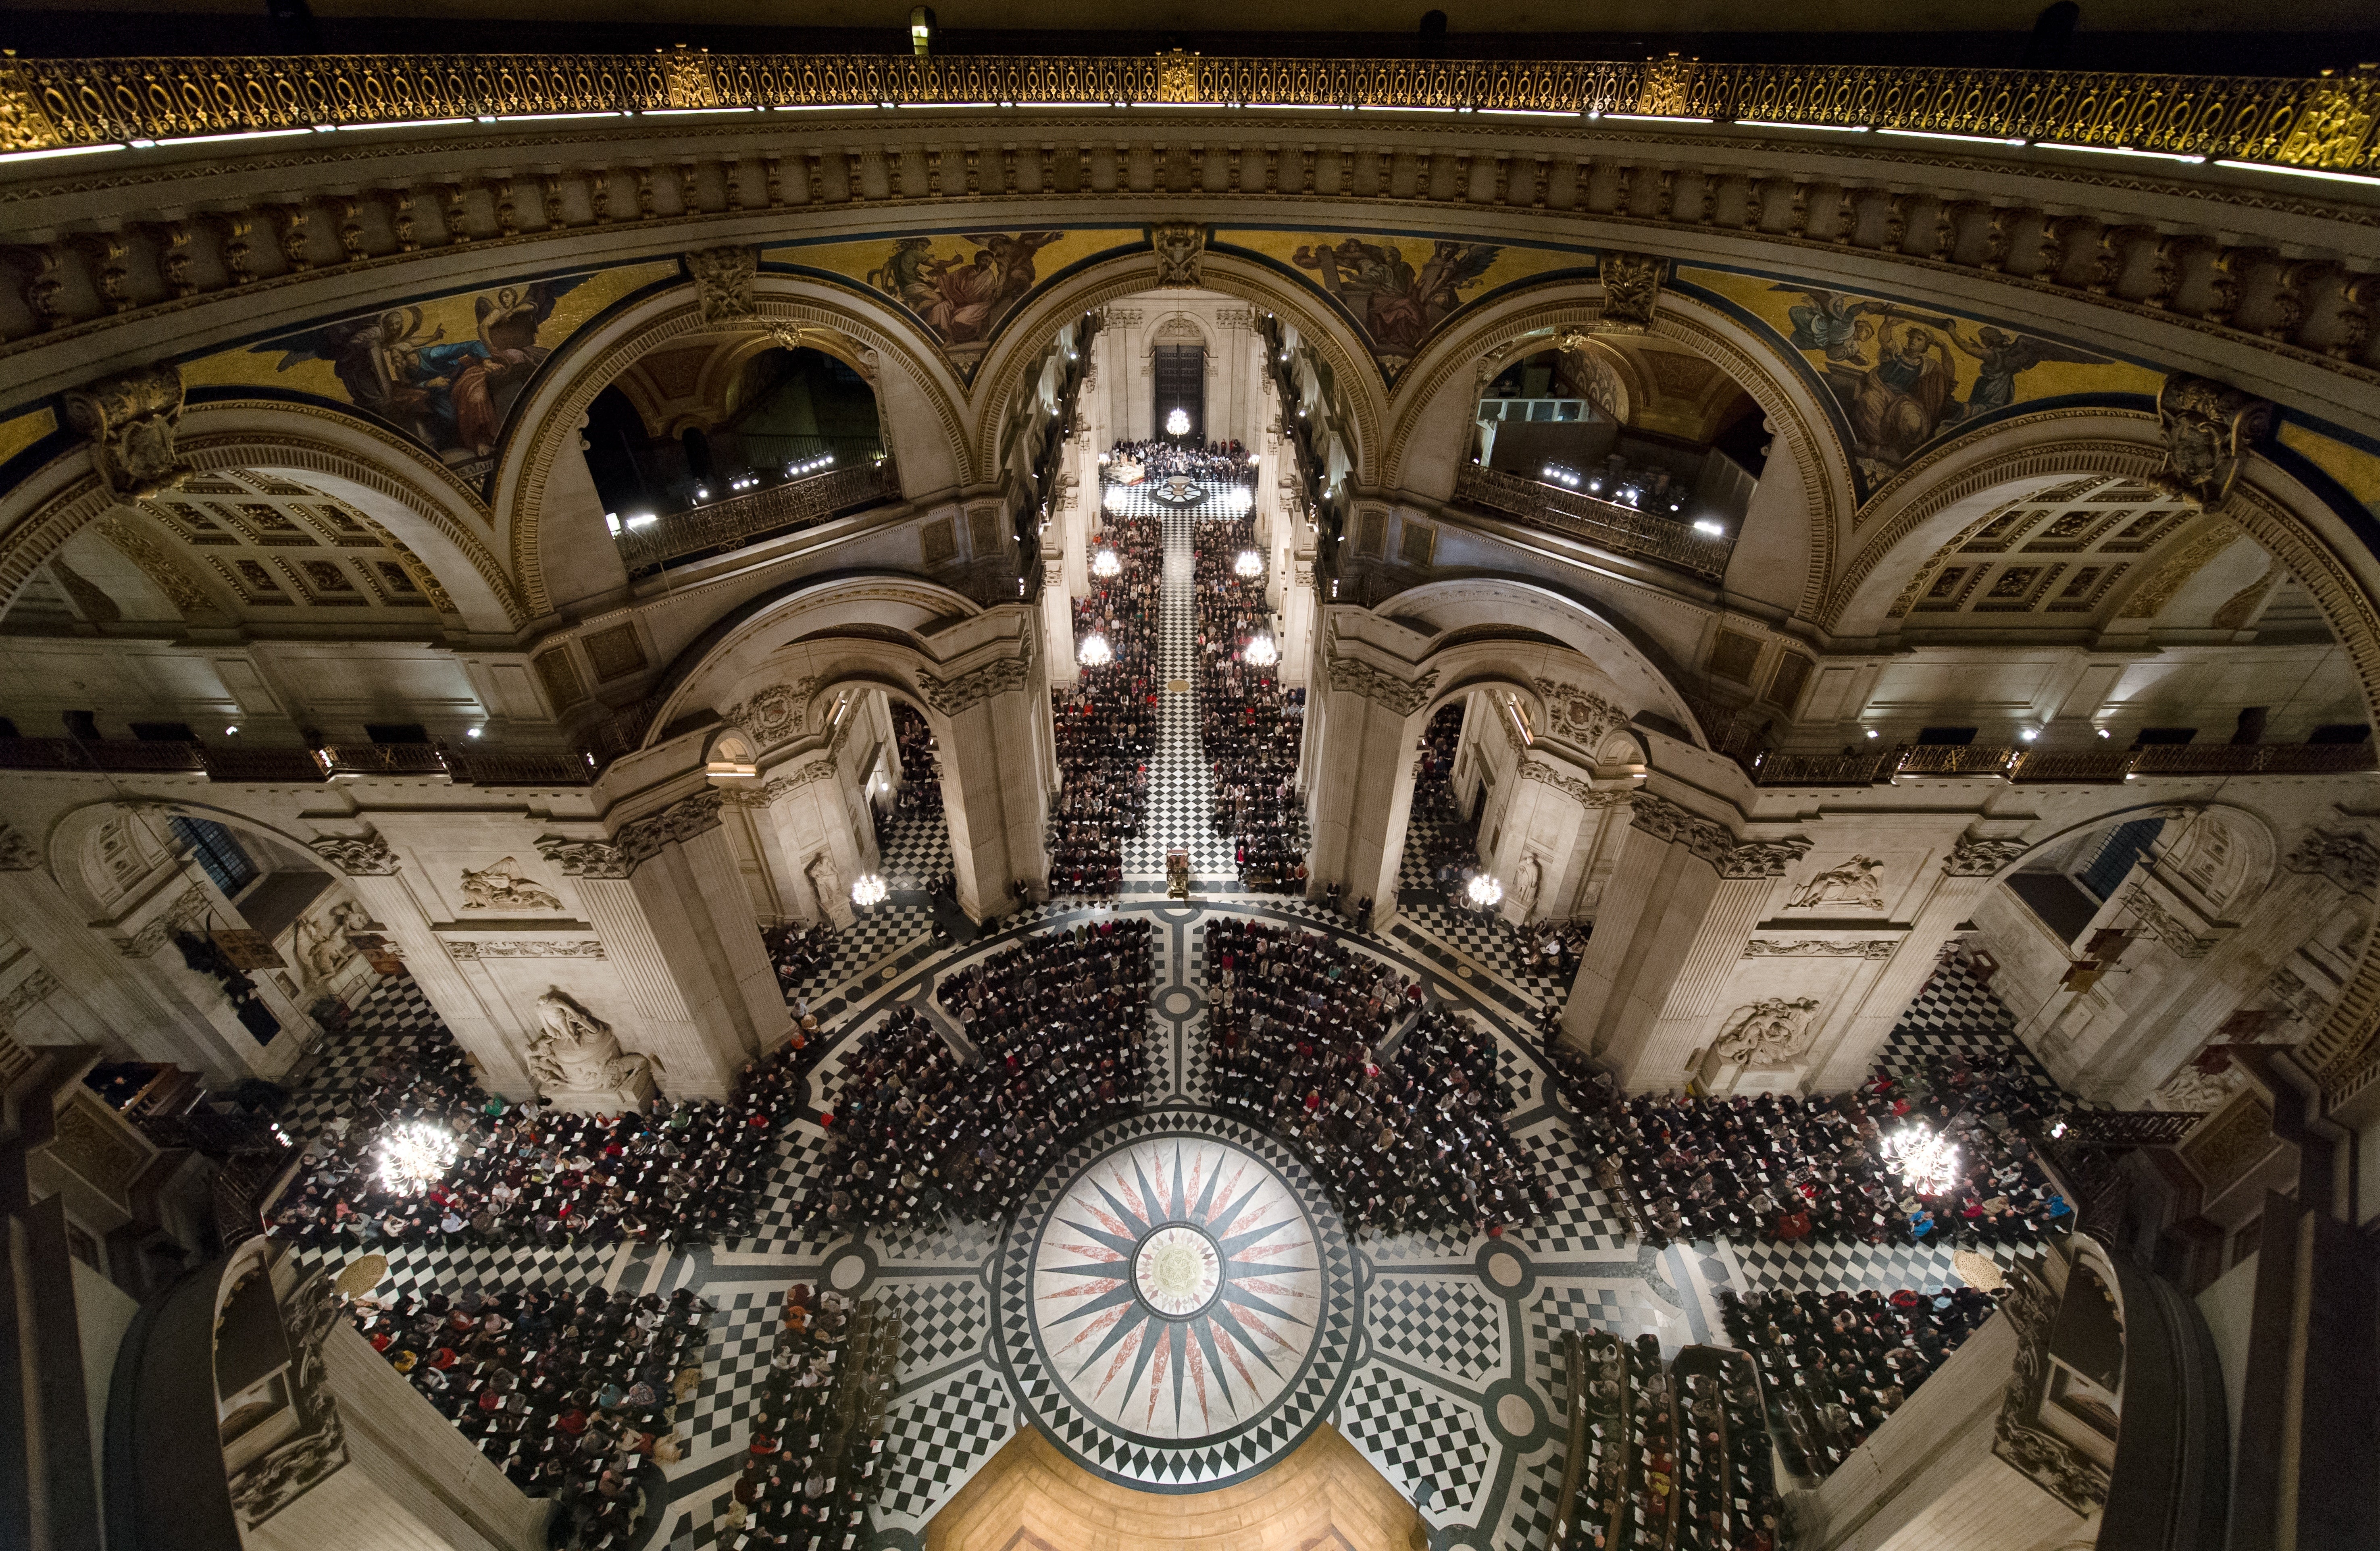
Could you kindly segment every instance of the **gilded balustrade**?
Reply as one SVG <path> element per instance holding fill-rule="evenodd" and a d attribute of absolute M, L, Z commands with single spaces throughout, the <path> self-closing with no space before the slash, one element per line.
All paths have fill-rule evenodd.
<path fill-rule="evenodd" d="M 937 56 L 736 55 L 680 49 L 653 55 L 409 55 L 7 60 L 0 65 L 0 152 L 267 130 L 523 115 L 951 104 L 1083 107 L 1172 104 L 1613 115 L 1906 131 L 2147 151 L 2338 171 L 2369 170 L 2379 158 L 2380 77 L 2368 70 L 2305 79 L 1848 66 L 1720 64 L 1672 58 L 1634 62 L 1268 59 L 1173 54 L 1144 57 L 1038 55 Z"/>

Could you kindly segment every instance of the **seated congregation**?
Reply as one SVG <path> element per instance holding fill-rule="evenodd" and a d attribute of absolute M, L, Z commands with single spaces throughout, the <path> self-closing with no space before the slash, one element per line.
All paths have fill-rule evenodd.
<path fill-rule="evenodd" d="M 880 1482 L 885 1445 L 885 1407 L 892 1391 L 901 1336 L 898 1321 L 883 1314 L 873 1299 L 856 1303 L 836 1290 L 795 1284 L 784 1294 L 767 1369 L 753 1397 L 747 1440 L 722 1527 L 732 1551 L 790 1548 L 810 1551 L 866 1544 L 864 1526 Z"/>
<path fill-rule="evenodd" d="M 1553 1545 L 1570 1551 L 1615 1551 L 1620 1547 L 1655 1545 L 1699 1551 L 1776 1551 L 1786 1510 L 1775 1485 L 1770 1442 L 1752 1367 L 1740 1352 L 1690 1345 L 1665 1365 L 1658 1339 L 1647 1333 L 1628 1343 L 1608 1331 L 1572 1334 L 1569 1366 L 1585 1441 L 1584 1458 L 1567 1462 Z"/>
<path fill-rule="evenodd" d="M 1296 791 L 1305 713 L 1305 689 L 1281 686 L 1263 573 L 1239 575 L 1241 556 L 1260 557 L 1249 515 L 1201 519 L 1195 532 L 1195 604 L 1202 695 L 1202 739 L 1209 767 L 1213 821 L 1216 831 L 1232 836 L 1238 877 L 1257 890 L 1302 894 L 1305 880 L 1303 808 Z"/>
<path fill-rule="evenodd" d="M 1081 653 L 1080 678 L 1072 689 L 1051 687 L 1053 743 L 1062 781 L 1049 820 L 1049 896 L 1112 897 L 1123 885 L 1123 841 L 1140 832 L 1148 794 L 1148 761 L 1155 742 L 1158 717 L 1154 656 L 1162 569 L 1162 538 L 1159 519 L 1148 516 L 1110 517 L 1093 544 L 1092 592 L 1074 603 L 1075 636 Z M 1103 577 L 1101 554 L 1111 557 L 1118 570 Z"/>
<path fill-rule="evenodd" d="M 840 1070 L 821 1123 L 828 1149 L 808 1189 L 806 1218 L 838 1231 L 953 1215 L 974 1221 L 1003 1213 L 1062 1146 L 1085 1131 L 1135 1109 L 1149 1094 L 1152 922 L 1133 916 L 1036 936 L 942 980 L 934 997 L 943 1010 L 939 1017 L 920 1006 L 902 1007 L 860 1034 Z"/>
<path fill-rule="evenodd" d="M 1208 1053 L 1217 1101 L 1292 1142 L 1326 1183 L 1350 1230 L 1400 1233 L 1432 1227 L 1497 1234 L 1535 1216 L 1552 1200 L 1524 1145 L 1506 1133 L 1501 1119 L 1512 1097 L 1498 1069 L 1498 1047 L 1460 1014 L 1427 1000 L 1422 988 L 1330 938 L 1255 921 L 1217 920 L 1204 927 L 1209 986 Z"/>
<path fill-rule="evenodd" d="M 577 1551 L 600 1551 L 632 1543 L 657 1480 L 646 1471 L 681 1457 L 674 1413 L 699 1386 L 713 1308 L 688 1290 L 634 1297 L 539 1281 L 485 1295 L 477 1288 L 355 1300 L 344 1312 L 376 1351 L 524 1492 L 557 1503 L 551 1545 Z"/>

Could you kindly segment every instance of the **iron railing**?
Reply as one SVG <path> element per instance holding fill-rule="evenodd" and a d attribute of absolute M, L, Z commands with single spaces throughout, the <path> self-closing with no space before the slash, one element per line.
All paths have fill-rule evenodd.
<path fill-rule="evenodd" d="M 2187 777 L 2243 774 L 2323 775 L 2371 770 L 2380 766 L 2373 745 L 2170 745 L 2116 750 L 2043 751 L 2022 746 L 1973 745 L 1902 745 L 1871 754 L 1835 755 L 1771 751 L 1755 754 L 1744 762 L 1760 786 L 1867 785 L 1888 783 L 1899 777 L 1982 776 L 2027 784 L 2118 783 L 2136 776 Z"/>
<path fill-rule="evenodd" d="M 901 499 L 896 466 L 889 458 L 866 466 L 836 469 L 653 519 L 624 529 L 617 539 L 623 562 L 631 572 L 657 567 L 687 556 L 739 547 L 756 539 L 796 531 L 863 507 Z"/>
<path fill-rule="evenodd" d="M 1711 581 L 1721 579 L 1733 547 L 1731 537 L 1699 533 L 1690 525 L 1471 463 L 1459 467 L 1454 491 L 1455 502 L 1485 508 L 1533 526 L 1573 536 L 1603 549 L 1669 564 Z"/>
<path fill-rule="evenodd" d="M 1535 112 L 1873 128 L 2144 151 L 2346 171 L 2373 165 L 2380 83 L 2368 70 L 2303 79 L 1949 67 L 1709 63 L 1675 57 L 1633 61 L 1338 59 L 1191 55 L 860 55 L 717 54 L 681 48 L 647 55 L 341 55 L 248 57 L 10 59 L 0 63 L 0 151 L 253 131 L 545 115 L 936 105 L 1094 107 L 1141 104 Z"/>
<path fill-rule="evenodd" d="M 57 738 L 0 738 L 0 769 L 203 774 L 212 782 L 319 783 L 334 776 L 444 776 L 459 784 L 488 786 L 580 786 L 591 782 L 598 770 L 587 754 L 576 752 L 465 750 L 429 744 L 329 745 L 318 750 L 209 747 L 196 743 Z"/>

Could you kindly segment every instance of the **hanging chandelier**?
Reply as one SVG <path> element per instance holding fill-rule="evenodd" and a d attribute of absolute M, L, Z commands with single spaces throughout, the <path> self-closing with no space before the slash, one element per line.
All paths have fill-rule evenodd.
<path fill-rule="evenodd" d="M 1944 1194 L 1959 1179 L 1960 1150 L 1957 1145 L 1921 1122 L 1912 1122 L 1884 1137 L 1881 1149 L 1887 1165 L 1911 1191 L 1922 1196 Z"/>
<path fill-rule="evenodd" d="M 1466 886 L 1466 894 L 1472 904 L 1482 910 L 1493 909 L 1504 896 L 1504 887 L 1492 876 L 1482 872 L 1474 875 Z"/>
<path fill-rule="evenodd" d="M 1263 560 L 1257 551 L 1252 549 L 1240 552 L 1234 563 L 1234 572 L 1239 577 L 1252 579 L 1263 575 Z"/>
<path fill-rule="evenodd" d="M 874 873 L 864 873 L 855 880 L 851 892 L 853 903 L 863 909 L 871 907 L 883 902 L 889 894 L 889 886 L 881 877 Z"/>
<path fill-rule="evenodd" d="M 1269 667 L 1279 660 L 1278 649 L 1269 635 L 1259 634 L 1253 638 L 1243 650 L 1242 658 L 1245 662 L 1257 667 Z"/>
<path fill-rule="evenodd" d="M 1104 636 L 1096 632 L 1083 639 L 1078 647 L 1077 659 L 1080 665 L 1086 667 L 1105 666 L 1112 660 L 1112 651 Z"/>
<path fill-rule="evenodd" d="M 382 1133 L 375 1148 L 377 1176 L 382 1186 L 399 1194 L 416 1195 L 443 1178 L 457 1158 L 459 1148 L 455 1136 L 443 1128 L 419 1120 L 397 1124 Z"/>
<path fill-rule="evenodd" d="M 1102 579 L 1111 579 L 1119 576 L 1122 568 L 1120 559 L 1112 550 L 1102 548 L 1095 552 L 1091 563 L 1091 571 L 1094 576 Z"/>
<path fill-rule="evenodd" d="M 1190 418 L 1185 409 L 1177 406 L 1169 413 L 1165 422 L 1165 429 L 1168 435 L 1175 437 L 1186 436 L 1191 428 Z"/>

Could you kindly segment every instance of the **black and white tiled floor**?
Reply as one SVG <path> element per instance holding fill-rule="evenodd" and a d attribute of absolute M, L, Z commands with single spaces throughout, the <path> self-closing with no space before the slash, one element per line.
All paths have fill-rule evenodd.
<path fill-rule="evenodd" d="M 1119 515 L 1157 515 L 1161 521 L 1164 544 L 1163 592 L 1155 671 L 1160 696 L 1158 740 L 1151 760 L 1146 809 L 1140 832 L 1123 842 L 1123 866 L 1127 878 L 1162 878 L 1169 849 L 1187 849 L 1194 878 L 1228 878 L 1236 875 L 1231 839 L 1215 833 L 1211 819 L 1210 772 L 1201 739 L 1201 695 L 1196 636 L 1193 535 L 1200 506 L 1176 507 L 1150 500 L 1146 485 L 1118 488 Z"/>

